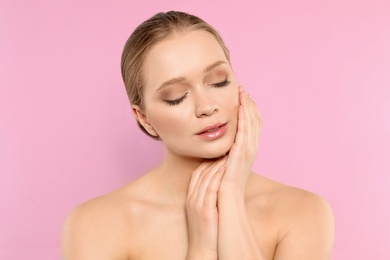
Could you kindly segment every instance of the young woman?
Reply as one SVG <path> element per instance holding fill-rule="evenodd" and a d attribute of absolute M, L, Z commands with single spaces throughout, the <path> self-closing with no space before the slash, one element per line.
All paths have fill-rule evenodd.
<path fill-rule="evenodd" d="M 250 171 L 257 152 L 261 121 L 255 103 L 237 82 L 229 58 L 229 52 L 218 33 L 209 25 L 197 17 L 185 13 L 172 11 L 157 14 L 140 25 L 132 34 L 125 45 L 122 57 L 122 74 L 135 117 L 142 130 L 150 136 L 163 142 L 166 148 L 164 162 L 133 182 L 118 190 L 80 205 L 71 213 L 64 227 L 63 250 L 64 258 L 73 260 L 126 259 L 181 259 L 234 259 L 330 259 L 333 243 L 333 217 L 330 207 L 323 199 L 312 193 L 275 182 Z"/>

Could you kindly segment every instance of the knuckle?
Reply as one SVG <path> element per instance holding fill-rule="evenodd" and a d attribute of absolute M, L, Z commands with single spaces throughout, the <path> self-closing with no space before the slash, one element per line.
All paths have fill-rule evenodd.
<path fill-rule="evenodd" d="M 201 215 L 203 211 L 203 206 L 198 204 L 193 207 L 195 211 L 195 213 L 196 211 L 198 215 Z"/>
<path fill-rule="evenodd" d="M 193 208 L 195 203 L 195 200 L 193 196 L 191 196 L 187 198 L 186 203 L 186 207 L 189 208 Z"/>
<path fill-rule="evenodd" d="M 201 171 L 199 178 L 202 178 L 207 174 L 208 170 L 206 169 L 205 169 Z"/>
<path fill-rule="evenodd" d="M 216 187 L 215 189 L 214 185 L 211 185 L 207 187 L 206 192 L 208 195 L 212 195 L 212 194 L 216 193 Z"/>
<path fill-rule="evenodd" d="M 192 174 L 192 176 L 190 177 L 194 178 L 199 176 L 199 175 L 203 172 L 199 170 L 195 170 Z"/>
<path fill-rule="evenodd" d="M 200 216 L 202 220 L 207 221 L 214 219 L 214 213 L 209 210 L 204 210 L 200 212 Z"/>
<path fill-rule="evenodd" d="M 199 215 L 199 214 L 202 210 L 202 206 L 196 203 L 190 203 L 186 205 L 186 208 L 187 212 L 192 214 Z"/>

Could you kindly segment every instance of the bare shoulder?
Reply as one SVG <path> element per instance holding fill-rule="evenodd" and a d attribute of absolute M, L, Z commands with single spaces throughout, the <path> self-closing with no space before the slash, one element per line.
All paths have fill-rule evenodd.
<path fill-rule="evenodd" d="M 277 249 L 273 259 L 329 259 L 333 248 L 334 232 L 334 220 L 332 210 L 328 202 L 318 194 L 302 189 L 282 184 L 260 176 L 253 176 L 252 188 L 262 186 L 256 190 L 254 197 L 262 198 L 264 206 L 268 211 L 277 224 L 278 232 L 276 244 Z"/>
<path fill-rule="evenodd" d="M 138 179 L 128 185 L 112 192 L 92 199 L 83 203 L 72 210 L 67 219 L 64 225 L 63 232 L 62 246 L 64 259 L 92 259 L 96 260 L 101 259 L 128 259 L 130 234 L 131 227 L 135 214 L 131 214 L 137 211 L 137 205 L 143 204 L 132 195 L 136 193 Z"/>
<path fill-rule="evenodd" d="M 125 259 L 123 253 L 123 244 L 120 243 L 126 240 L 123 233 L 120 228 L 121 224 L 125 221 L 123 214 L 119 209 L 118 194 L 114 193 L 110 193 L 88 201 L 76 207 L 69 215 L 64 225 L 63 232 L 63 244 L 62 246 L 64 259 Z"/>
<path fill-rule="evenodd" d="M 310 218 L 315 215 L 318 214 L 327 218 L 333 219 L 333 216 L 331 208 L 328 202 L 318 194 L 302 189 L 286 185 L 261 176 L 254 174 L 251 177 L 249 196 L 256 200 L 259 199 L 264 202 L 264 206 L 272 207 L 272 209 L 281 213 L 283 212 L 288 213 L 290 222 L 300 220 L 304 216 Z M 293 218 L 297 216 L 297 219 Z"/>

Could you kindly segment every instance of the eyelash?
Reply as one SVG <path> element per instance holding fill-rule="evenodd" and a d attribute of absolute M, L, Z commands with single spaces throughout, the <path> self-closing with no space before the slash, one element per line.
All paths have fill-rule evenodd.
<path fill-rule="evenodd" d="M 183 101 L 186 96 L 187 96 L 188 92 L 186 92 L 186 94 L 182 97 L 178 99 L 174 100 L 166 100 L 166 102 L 167 102 L 169 106 L 174 106 L 179 104 Z"/>
<path fill-rule="evenodd" d="M 169 106 L 174 106 L 179 104 L 184 100 L 188 93 L 187 91 L 186 94 L 182 97 L 178 99 L 174 100 L 166 100 Z M 231 83 L 227 78 L 223 81 L 218 83 L 212 84 L 212 86 L 219 88 L 227 86 Z"/>
<path fill-rule="evenodd" d="M 218 82 L 220 83 L 211 84 L 215 87 L 224 87 L 230 84 L 231 82 L 226 78 L 223 82 Z"/>

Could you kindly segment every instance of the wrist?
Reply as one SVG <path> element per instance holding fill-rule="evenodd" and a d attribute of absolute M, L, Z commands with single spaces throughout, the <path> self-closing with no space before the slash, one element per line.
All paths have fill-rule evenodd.
<path fill-rule="evenodd" d="M 196 243 L 195 241 L 190 241 L 188 247 L 186 260 L 204 260 L 202 259 L 209 260 L 214 260 L 218 259 L 218 255 L 216 241 L 215 242 L 215 247 L 210 247 L 209 245 L 200 243 Z"/>
<path fill-rule="evenodd" d="M 233 183 L 228 182 L 224 182 L 222 181 L 218 190 L 218 199 L 228 198 L 228 199 L 243 200 L 245 199 L 246 185 L 240 185 Z"/>
<path fill-rule="evenodd" d="M 199 250 L 192 250 L 190 249 L 187 254 L 186 259 L 187 260 L 217 260 L 218 258 L 216 253 L 206 252 Z"/>

